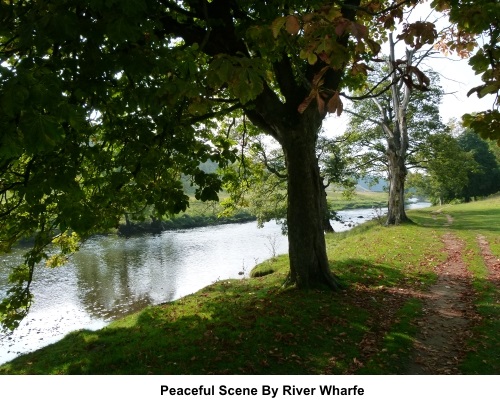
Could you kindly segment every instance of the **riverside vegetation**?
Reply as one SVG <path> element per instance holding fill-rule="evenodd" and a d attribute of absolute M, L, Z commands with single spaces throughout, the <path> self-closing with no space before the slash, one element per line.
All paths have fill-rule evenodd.
<path fill-rule="evenodd" d="M 158 233 L 165 230 L 180 229 L 188 229 L 198 227 L 231 223 L 240 223 L 257 220 L 256 214 L 250 210 L 242 208 L 228 216 L 223 215 L 224 208 L 217 202 L 203 202 L 198 200 L 194 197 L 194 193 L 190 193 L 190 197 L 189 206 L 184 213 L 170 216 L 166 216 L 160 219 L 152 221 L 146 210 L 136 217 L 131 216 L 131 221 L 127 224 L 124 219 L 120 224 L 118 230 L 119 234 L 127 236 L 134 234 L 149 233 Z M 330 189 L 327 192 L 327 199 L 332 208 L 337 211 L 352 209 L 370 208 L 383 206 L 387 205 L 387 193 L 368 191 L 358 191 L 348 194 Z M 218 197 L 222 200 L 228 196 L 225 192 L 221 192 Z"/>
<path fill-rule="evenodd" d="M 445 248 L 445 237 L 452 237 L 462 243 L 460 254 L 470 278 L 470 292 L 455 299 L 466 301 L 471 310 L 460 315 L 469 319 L 458 352 L 453 354 L 454 367 L 429 369 L 428 373 L 500 374 L 500 261 L 500 197 L 472 203 L 409 211 L 413 223 L 384 228 L 376 220 L 359 226 L 348 232 L 326 236 L 331 270 L 340 275 L 345 287 L 340 293 L 327 290 L 302 290 L 282 287 L 288 264 L 287 256 L 275 257 L 257 266 L 254 272 L 265 271 L 269 275 L 239 280 L 220 281 L 180 300 L 149 308 L 115 322 L 99 331 L 82 330 L 70 334 L 59 342 L 0 366 L 1 374 L 403 374 L 411 372 L 410 365 L 418 360 L 415 345 L 426 319 L 427 292 L 438 281 L 438 269 L 451 257 Z"/>

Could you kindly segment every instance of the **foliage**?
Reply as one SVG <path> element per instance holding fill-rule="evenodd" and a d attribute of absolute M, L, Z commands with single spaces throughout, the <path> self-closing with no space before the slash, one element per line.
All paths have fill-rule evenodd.
<path fill-rule="evenodd" d="M 152 34 L 163 27 L 155 2 L 140 2 L 129 0 L 117 8 L 108 2 L 97 1 L 86 4 L 78 2 L 1 2 L 0 60 L 0 199 L 0 248 L 5 252 L 21 238 L 33 238 L 34 246 L 16 276 L 8 297 L 0 305 L 0 321 L 13 328 L 26 312 L 32 299 L 29 290 L 35 264 L 46 258 L 45 246 L 74 232 L 83 237 L 115 227 L 123 213 L 140 211 L 147 206 L 154 206 L 156 216 L 186 210 L 189 201 L 182 187 L 181 174 L 189 177 L 196 186 L 195 194 L 200 200 L 216 199 L 222 183 L 215 174 L 203 172 L 198 163 L 210 160 L 223 165 L 235 159 L 233 145 L 224 137 L 214 132 L 215 125 L 207 118 L 202 127 L 196 120 L 202 107 L 193 101 L 205 85 L 197 79 L 196 63 L 206 63 L 194 45 L 183 49 L 179 46 L 165 47 L 163 43 L 171 39 Z M 212 106 L 212 116 L 225 107 Z"/>
<path fill-rule="evenodd" d="M 459 0 L 434 0 L 431 4 L 435 9 L 445 12 L 449 17 L 450 22 L 455 23 L 449 30 L 445 32 L 437 46 L 445 52 L 449 50 L 455 51 L 462 57 L 470 56 L 475 47 L 479 48 L 470 59 L 469 63 L 477 74 L 481 76 L 483 84 L 470 90 L 468 95 L 476 93 L 479 98 L 489 95 L 495 95 L 495 107 L 486 111 L 464 115 L 463 119 L 465 124 L 482 137 L 496 140 L 500 145 L 500 113 L 498 109 L 500 104 L 500 4 L 495 0 L 481 0 L 477 1 Z M 483 38 L 480 42 L 477 37 Z"/>
<path fill-rule="evenodd" d="M 189 0 L 93 0 L 15 1 L 0 1 L 0 247 L 5 252 L 22 238 L 32 238 L 33 248 L 12 274 L 13 287 L 0 305 L 0 323 L 14 328 L 31 304 L 30 285 L 36 264 L 47 258 L 45 250 L 55 237 L 77 233 L 82 240 L 93 233 L 116 227 L 121 215 L 154 206 L 154 217 L 184 211 L 190 203 L 182 184 L 182 176 L 189 176 L 199 200 L 216 200 L 223 181 L 218 175 L 201 170 L 200 162 L 213 161 L 223 167 L 235 161 L 237 154 L 233 142 L 219 126 L 220 118 L 245 115 L 261 131 L 274 137 L 285 151 L 288 169 L 296 170 L 288 178 L 288 210 L 294 230 L 289 233 L 293 281 L 300 287 L 309 286 L 309 276 L 318 275 L 318 283 L 336 284 L 329 273 L 318 212 L 303 208 L 318 206 L 318 184 L 307 184 L 318 168 L 311 164 L 319 128 L 327 112 L 342 113 L 341 89 L 357 89 L 365 80 L 368 61 L 379 51 L 386 29 L 402 19 L 403 8 L 419 1 L 315 0 L 311 1 Z M 406 26 L 402 36 L 416 47 L 431 40 L 432 26 Z M 319 255 L 311 259 L 313 249 Z"/>
<path fill-rule="evenodd" d="M 469 201 L 474 198 L 487 196 L 500 190 L 499 160 L 495 155 L 496 145 L 489 143 L 481 138 L 472 130 L 468 129 L 459 134 L 456 138 L 446 133 L 436 135 L 430 144 L 429 148 L 421 151 L 425 172 L 417 172 L 411 176 L 410 185 L 417 188 L 421 193 L 430 197 L 431 201 L 435 204 L 447 203 L 453 200 L 462 201 Z"/>
<path fill-rule="evenodd" d="M 461 191 L 458 196 L 468 201 L 476 197 L 481 197 L 490 195 L 500 191 L 500 162 L 491 150 L 488 143 L 471 130 L 466 130 L 458 139 L 458 143 L 464 151 L 472 153 L 477 169 L 468 173 L 468 181 Z"/>
<path fill-rule="evenodd" d="M 353 109 L 347 111 L 351 114 L 346 135 L 346 142 L 351 144 L 362 173 L 371 175 L 376 178 L 384 178 L 388 177 L 389 165 L 387 153 L 390 142 L 403 142 L 403 138 L 394 139 L 394 132 L 398 138 L 397 121 L 394 111 L 392 94 L 389 90 L 374 99 L 365 99 L 357 101 L 353 104 Z M 441 122 L 439 114 L 439 106 L 443 92 L 438 83 L 437 75 L 432 72 L 425 72 L 430 79 L 430 88 L 426 91 L 412 91 L 409 100 L 405 115 L 407 134 L 407 149 L 404 156 L 405 167 L 410 170 L 426 167 L 432 156 L 431 150 L 435 147 L 439 148 L 439 144 L 443 141 L 442 135 L 445 127 Z M 370 83 L 377 84 L 382 78 L 390 76 L 387 67 L 375 67 Z M 391 82 L 387 80 L 381 84 L 386 85 Z"/>
<path fill-rule="evenodd" d="M 246 147 L 240 145 L 242 149 L 237 164 L 229 166 L 222 171 L 225 180 L 224 187 L 228 192 L 230 196 L 220 203 L 226 208 L 225 214 L 231 213 L 239 207 L 243 207 L 257 217 L 259 227 L 263 226 L 266 222 L 274 220 L 282 224 L 283 233 L 287 233 L 286 216 L 287 212 L 286 165 L 282 151 L 274 145 L 266 144 L 261 135 L 250 129 L 248 123 L 245 127 L 246 133 L 243 137 Z M 357 175 L 354 158 L 349 155 L 349 145 L 341 140 L 330 139 L 322 134 L 317 141 L 316 153 L 323 187 L 332 191 L 341 189 L 345 196 L 352 197 L 356 183 L 355 179 Z M 326 214 L 328 221 L 338 219 L 330 203 L 326 201 Z M 234 130 L 239 130 L 237 125 Z"/>
<path fill-rule="evenodd" d="M 428 197 L 433 204 L 441 204 L 450 202 L 459 196 L 464 187 L 468 182 L 468 175 L 478 169 L 471 154 L 465 151 L 461 148 L 457 140 L 447 132 L 434 134 L 430 136 L 428 147 L 420 150 L 416 156 L 421 161 L 420 166 L 425 171 L 416 171 L 410 174 L 408 180 L 408 187 L 416 188 L 418 193 Z"/>
<path fill-rule="evenodd" d="M 343 190 L 346 196 L 353 192 L 360 172 L 357 164 L 359 163 L 353 155 L 350 144 L 344 138 L 336 139 L 329 138 L 326 136 L 321 136 L 318 142 L 317 151 L 319 164 L 325 186 L 326 187 L 332 186 L 333 190 Z"/>
<path fill-rule="evenodd" d="M 286 211 L 287 205 L 286 172 L 282 155 L 276 150 L 265 152 L 259 140 L 254 140 L 246 154 L 239 159 L 240 164 L 231 166 L 224 170 L 224 186 L 230 196 L 220 203 L 225 207 L 225 214 L 234 212 L 238 207 L 243 207 L 257 217 L 258 226 L 263 226 L 267 221 L 275 220 L 283 224 L 283 230 L 286 231 Z"/>

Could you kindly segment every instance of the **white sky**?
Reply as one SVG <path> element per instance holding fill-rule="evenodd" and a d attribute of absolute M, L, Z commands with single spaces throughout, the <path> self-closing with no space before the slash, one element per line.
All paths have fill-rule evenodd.
<path fill-rule="evenodd" d="M 440 83 L 446 94 L 443 98 L 440 108 L 440 112 L 443 122 L 446 123 L 451 119 L 456 118 L 460 122 L 463 114 L 481 111 L 492 108 L 495 100 L 494 96 L 490 95 L 480 99 L 474 94 L 467 98 L 467 92 L 472 88 L 482 84 L 480 76 L 476 76 L 473 70 L 468 64 L 468 59 L 461 59 L 454 56 L 446 57 L 438 53 L 435 57 L 426 59 L 425 63 L 421 63 L 421 68 L 430 68 L 440 74 Z M 343 133 L 348 119 L 348 114 L 344 113 L 341 117 L 331 115 L 325 120 L 324 125 L 325 130 L 332 133 L 339 134 Z M 414 14 L 412 20 L 420 18 L 424 19 L 429 16 L 430 9 L 428 4 L 422 4 L 415 10 L 420 12 Z M 396 50 L 396 58 L 400 57 L 404 55 L 404 47 L 400 47 L 400 51 Z M 388 46 L 383 47 L 382 53 L 388 54 Z M 429 21 L 433 21 L 430 17 Z"/>

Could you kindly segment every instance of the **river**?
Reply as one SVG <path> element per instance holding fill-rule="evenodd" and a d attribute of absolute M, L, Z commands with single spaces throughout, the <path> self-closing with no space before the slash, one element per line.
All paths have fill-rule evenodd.
<path fill-rule="evenodd" d="M 247 277 L 254 266 L 276 254 L 286 253 L 288 246 L 286 237 L 281 234 L 281 226 L 275 223 L 267 223 L 261 230 L 253 223 L 232 224 L 177 231 L 166 231 L 158 235 L 132 237 L 104 236 L 93 237 L 63 266 L 53 269 L 40 266 L 35 273 L 32 289 L 35 299 L 29 314 L 15 331 L 8 335 L 0 335 L 0 365 L 24 353 L 29 352 L 55 342 L 71 331 L 84 328 L 93 330 L 101 328 L 112 321 L 150 305 L 174 300 L 194 292 L 218 280 Z M 344 231 L 377 215 L 372 209 L 339 211 L 344 223 L 332 222 L 335 231 Z M 7 255 L 0 256 L 0 299 L 6 295 L 9 266 L 19 261 L 23 251 L 18 249 Z M 430 204 L 416 203 L 407 208 L 421 208 Z"/>

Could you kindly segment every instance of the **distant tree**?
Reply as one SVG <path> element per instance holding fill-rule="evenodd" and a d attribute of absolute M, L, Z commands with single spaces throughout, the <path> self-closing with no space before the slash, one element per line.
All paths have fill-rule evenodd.
<path fill-rule="evenodd" d="M 389 194 L 387 225 L 394 225 L 408 220 L 405 210 L 405 184 L 408 170 L 419 166 L 419 151 L 431 141 L 431 135 L 442 132 L 444 128 L 439 115 L 439 106 L 443 92 L 438 84 L 437 75 L 431 72 L 426 75 L 413 65 L 419 62 L 411 52 L 407 52 L 405 60 L 396 60 L 393 52 L 388 59 L 389 65 L 382 69 L 378 68 L 373 71 L 375 76 L 372 80 L 376 83 L 385 78 L 386 91 L 374 98 L 355 102 L 352 110 L 347 110 L 351 115 L 348 127 L 349 141 L 357 145 L 358 155 L 366 167 L 371 167 L 371 171 L 388 178 Z M 410 76 L 415 75 L 419 83 L 413 83 L 403 75 L 398 76 L 392 66 L 396 66 L 404 72 L 408 71 Z M 391 41 L 391 48 L 394 53 L 394 43 Z"/>
<path fill-rule="evenodd" d="M 477 169 L 468 173 L 468 181 L 461 191 L 459 196 L 467 202 L 477 197 L 487 196 L 500 191 L 500 164 L 492 150 L 490 148 L 487 141 L 478 136 L 474 131 L 467 129 L 458 138 L 458 143 L 463 150 L 472 154 L 473 158 L 476 163 Z"/>
<path fill-rule="evenodd" d="M 419 152 L 421 159 L 421 167 L 425 170 L 411 174 L 409 185 L 416 188 L 422 193 L 430 197 L 433 203 L 445 203 L 455 200 L 470 201 L 475 198 L 489 195 L 500 191 L 500 163 L 493 150 L 497 151 L 498 146 L 484 140 L 471 130 L 466 128 L 457 138 L 445 133 L 435 135 L 427 147 Z"/>
<path fill-rule="evenodd" d="M 451 135 L 446 131 L 434 134 L 429 137 L 426 147 L 419 149 L 416 154 L 416 158 L 419 162 L 419 171 L 414 171 L 409 173 L 407 186 L 416 189 L 418 193 L 429 198 L 433 204 L 438 205 L 450 202 L 455 199 L 460 198 L 460 194 L 469 181 L 469 174 L 477 170 L 477 165 L 471 152 L 467 152 L 462 149 L 457 139 Z"/>

